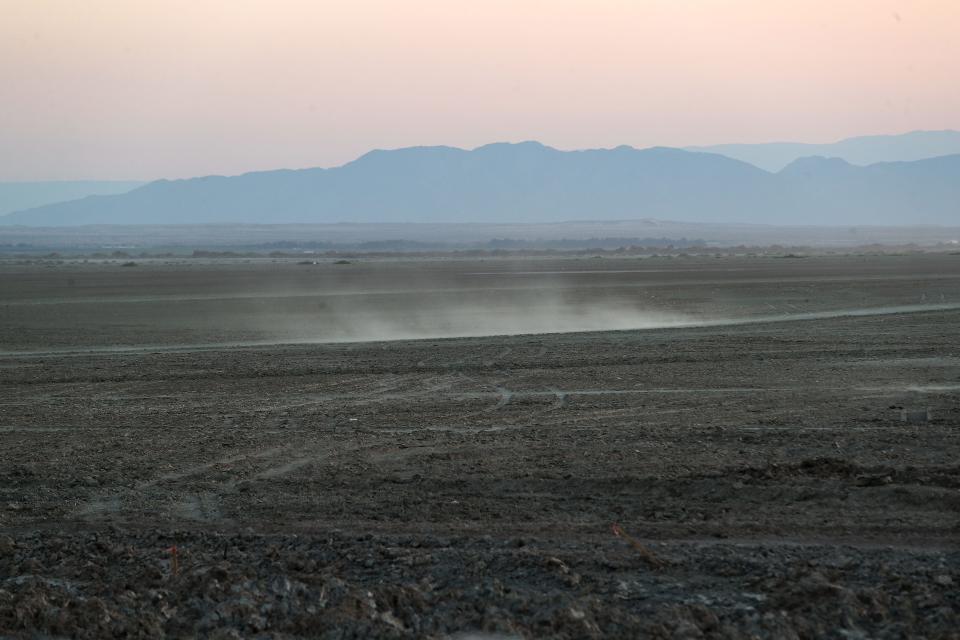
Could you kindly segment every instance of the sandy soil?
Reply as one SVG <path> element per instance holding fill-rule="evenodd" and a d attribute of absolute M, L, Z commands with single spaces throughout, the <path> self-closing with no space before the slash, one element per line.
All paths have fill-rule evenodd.
<path fill-rule="evenodd" d="M 0 265 L 0 636 L 447 637 L 480 632 L 523 637 L 834 637 L 839 638 L 960 637 L 960 402 L 960 255 L 763 259 L 542 260 L 523 262 L 387 262 L 346 265 L 271 263 Z M 591 323 L 588 332 L 338 343 L 309 341 L 502 330 L 504 317 L 521 330 Z M 903 410 L 929 410 L 930 420 L 906 423 Z"/>

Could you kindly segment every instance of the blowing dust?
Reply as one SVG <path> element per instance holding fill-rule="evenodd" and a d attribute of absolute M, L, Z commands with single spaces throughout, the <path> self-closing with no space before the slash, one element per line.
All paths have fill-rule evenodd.
<path fill-rule="evenodd" d="M 376 296 L 365 296 L 352 300 L 339 300 L 325 303 L 307 318 L 302 313 L 273 318 L 270 324 L 272 330 L 299 341 L 334 342 L 386 341 L 415 339 L 624 330 L 698 325 L 697 319 L 682 314 L 641 309 L 619 301 L 570 301 L 558 296 L 539 296 L 468 302 L 429 296 L 412 296 L 403 300 L 385 300 Z"/>

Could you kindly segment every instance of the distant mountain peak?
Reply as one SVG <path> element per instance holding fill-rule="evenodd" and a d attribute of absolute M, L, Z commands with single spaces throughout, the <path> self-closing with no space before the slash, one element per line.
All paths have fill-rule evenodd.
<path fill-rule="evenodd" d="M 474 148 L 473 151 L 478 151 L 494 149 L 536 149 L 557 150 L 538 141 L 531 140 L 516 142 L 509 142 L 503 141 L 485 144 Z"/>
<path fill-rule="evenodd" d="M 561 153 L 557 149 L 548 146 L 536 141 L 523 141 L 518 143 L 504 142 L 499 142 L 483 145 L 475 148 L 467 153 L 472 154 L 494 156 L 513 156 L 538 157 L 547 154 Z"/>
<path fill-rule="evenodd" d="M 793 174 L 801 174 L 808 175 L 815 172 L 820 173 L 835 173 L 841 171 L 847 171 L 856 170 L 856 167 L 842 158 L 815 155 L 798 158 L 789 164 L 778 173 L 786 175 Z"/>
<path fill-rule="evenodd" d="M 686 147 L 691 151 L 703 151 L 721 154 L 747 162 L 771 172 L 778 172 L 798 158 L 818 155 L 841 158 L 854 165 L 865 166 L 881 162 L 912 161 L 960 153 L 960 132 L 952 130 L 929 131 L 918 130 L 902 134 L 849 137 L 833 143 L 819 144 L 788 142 L 778 142 L 754 144 L 730 144 L 694 147 Z"/>

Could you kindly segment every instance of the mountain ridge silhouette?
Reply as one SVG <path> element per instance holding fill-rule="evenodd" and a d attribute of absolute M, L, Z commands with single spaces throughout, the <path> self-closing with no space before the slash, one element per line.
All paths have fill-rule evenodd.
<path fill-rule="evenodd" d="M 610 149 L 563 151 L 529 140 L 521 143 L 495 143 L 468 150 L 445 146 L 427 146 L 371 151 L 339 167 L 253 172 L 231 177 L 215 176 L 156 181 L 122 194 L 90 197 L 38 207 L 0 218 L 3 223 L 36 226 L 115 224 L 411 222 L 543 222 L 651 218 L 685 221 L 784 224 L 953 224 L 960 220 L 960 154 L 913 161 L 882 162 L 861 167 L 836 158 L 816 157 L 797 159 L 776 174 L 719 154 L 665 147 L 638 149 L 624 145 Z"/>

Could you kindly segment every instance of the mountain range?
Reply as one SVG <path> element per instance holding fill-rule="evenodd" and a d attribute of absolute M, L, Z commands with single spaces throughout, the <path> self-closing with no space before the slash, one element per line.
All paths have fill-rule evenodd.
<path fill-rule="evenodd" d="M 109 195 L 127 192 L 144 184 L 144 182 L 122 181 L 37 181 L 35 182 L 0 182 L 0 216 L 17 211 L 36 207 L 48 204 L 81 198 L 90 195 Z"/>
<path fill-rule="evenodd" d="M 878 135 L 847 138 L 833 143 L 819 144 L 784 142 L 753 144 L 729 144 L 708 146 L 686 147 L 687 150 L 717 153 L 752 164 L 771 172 L 777 172 L 798 158 L 814 156 L 837 157 L 856 165 L 868 165 L 880 162 L 910 161 L 960 153 L 960 132 L 949 130 L 936 131 L 917 131 L 896 135 Z"/>
<path fill-rule="evenodd" d="M 642 149 L 626 147 L 564 152 L 532 141 L 518 144 L 499 143 L 468 150 L 449 147 L 414 147 L 388 151 L 375 150 L 342 167 L 258 172 L 231 177 L 214 176 L 181 180 L 152 182 L 122 194 L 100 195 L 39 207 L 0 218 L 3 224 L 50 226 L 94 224 L 486 222 L 544 222 L 651 218 L 703 222 L 853 225 L 956 224 L 960 219 L 960 154 L 859 166 L 838 158 L 802 157 L 775 173 L 720 154 L 661 147 Z"/>

